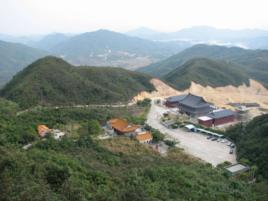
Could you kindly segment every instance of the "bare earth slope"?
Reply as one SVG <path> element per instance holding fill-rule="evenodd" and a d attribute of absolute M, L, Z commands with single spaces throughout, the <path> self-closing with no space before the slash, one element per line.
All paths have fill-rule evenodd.
<path fill-rule="evenodd" d="M 135 101 L 147 98 L 155 99 L 160 98 L 165 98 L 169 96 L 173 96 L 190 92 L 203 97 L 208 101 L 213 103 L 217 106 L 222 107 L 230 107 L 227 103 L 234 102 L 255 102 L 260 104 L 264 108 L 268 109 L 268 91 L 263 85 L 256 81 L 251 79 L 249 86 L 243 85 L 236 87 L 232 86 L 218 87 L 214 88 L 207 86 L 205 87 L 198 84 L 192 82 L 188 90 L 180 91 L 176 90 L 158 79 L 152 79 L 151 82 L 155 87 L 156 90 L 151 93 L 146 92 L 142 92 L 135 97 L 134 98 Z"/>

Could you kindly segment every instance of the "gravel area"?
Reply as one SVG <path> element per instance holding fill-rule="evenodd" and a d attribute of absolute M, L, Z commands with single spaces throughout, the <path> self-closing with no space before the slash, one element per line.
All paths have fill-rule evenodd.
<path fill-rule="evenodd" d="M 178 129 L 169 129 L 164 126 L 160 123 L 160 119 L 163 113 L 164 113 L 169 109 L 153 104 L 148 114 L 147 120 L 147 124 L 154 128 L 159 130 L 169 138 L 172 138 L 180 143 L 177 146 L 184 149 L 186 153 L 188 153 L 205 161 L 212 164 L 214 166 L 223 162 L 228 161 L 232 163 L 236 163 L 236 157 L 235 153 L 233 154 L 229 154 L 230 148 L 227 143 L 223 143 L 215 141 L 208 140 L 206 135 L 186 131 L 180 128 Z"/>

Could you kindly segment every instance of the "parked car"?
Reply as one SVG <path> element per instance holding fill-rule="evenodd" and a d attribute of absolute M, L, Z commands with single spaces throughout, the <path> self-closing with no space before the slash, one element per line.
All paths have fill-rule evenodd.
<path fill-rule="evenodd" d="M 229 154 L 233 154 L 234 150 L 232 149 L 230 149 Z"/>
<path fill-rule="evenodd" d="M 230 147 L 232 148 L 235 148 L 235 145 L 233 144 L 232 143 Z"/>
<path fill-rule="evenodd" d="M 207 139 L 211 139 L 212 137 L 213 136 L 208 136 Z"/>
<path fill-rule="evenodd" d="M 215 141 L 219 138 L 215 137 L 210 140 Z"/>

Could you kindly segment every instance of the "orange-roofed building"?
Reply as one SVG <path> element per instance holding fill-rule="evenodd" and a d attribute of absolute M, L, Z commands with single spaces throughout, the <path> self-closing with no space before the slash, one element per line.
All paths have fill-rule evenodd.
<path fill-rule="evenodd" d="M 45 137 L 50 131 L 50 130 L 47 126 L 43 125 L 38 125 L 37 130 L 40 137 Z"/>
<path fill-rule="evenodd" d="M 146 131 L 141 133 L 140 133 L 136 135 L 136 139 L 141 143 L 149 143 L 153 140 L 153 136 L 152 136 L 151 132 Z"/>
<path fill-rule="evenodd" d="M 130 135 L 134 135 L 136 130 L 140 128 L 140 126 L 138 125 L 133 124 L 129 124 L 125 119 L 112 119 L 107 122 L 107 123 L 109 127 L 113 129 L 116 133 L 123 135 L 123 134 Z"/>

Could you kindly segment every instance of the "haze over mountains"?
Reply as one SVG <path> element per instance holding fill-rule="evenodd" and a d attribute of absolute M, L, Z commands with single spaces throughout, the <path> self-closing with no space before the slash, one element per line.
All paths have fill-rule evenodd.
<path fill-rule="evenodd" d="M 127 32 L 128 35 L 135 36 L 146 39 L 160 41 L 175 41 L 173 40 L 186 41 L 193 43 L 191 44 L 204 43 L 219 45 L 234 46 L 238 46 L 253 49 L 267 49 L 268 45 L 268 30 L 250 29 L 238 30 L 224 29 L 218 29 L 213 27 L 205 26 L 197 26 L 195 27 L 187 28 L 174 32 L 160 32 L 144 27 L 143 27 Z"/>
<path fill-rule="evenodd" d="M 95 32 L 90 32 L 77 35 L 66 40 L 51 48 L 50 49 L 51 52 L 61 57 L 74 64 L 81 65 L 88 64 L 98 66 L 117 66 L 131 69 L 132 68 L 136 68 L 155 61 L 162 59 L 175 53 L 190 45 L 186 43 L 172 42 L 165 43 L 159 42 L 155 42 L 134 37 L 130 37 L 126 35 L 106 30 L 100 30 Z"/>
<path fill-rule="evenodd" d="M 0 41 L 0 87 L 2 86 L 8 81 L 12 78 L 12 76 L 26 66 L 30 64 L 37 59 L 42 57 L 48 54 L 47 52 L 21 44 L 17 43 L 11 43 L 3 41 Z"/>
<path fill-rule="evenodd" d="M 25 40 L 21 40 L 21 37 L 1 37 L 14 42 L 20 41 L 26 44 L 15 44 L 11 42 L 0 42 L 0 59 L 1 57 L 0 66 L 1 77 L 0 80 L 0 86 L 6 83 L 16 73 L 37 59 L 47 55 L 54 55 L 63 58 L 74 65 L 108 66 L 121 67 L 128 69 L 134 69 L 158 61 L 174 54 L 190 46 L 190 44 L 186 42 L 156 42 L 135 37 L 131 37 L 123 34 L 106 30 L 101 30 L 97 31 L 84 33 L 72 36 L 72 35 L 57 33 L 45 36 L 39 40 L 36 39 L 30 40 L 30 37 Z"/>
<path fill-rule="evenodd" d="M 265 46 L 266 38 L 268 36 L 267 31 L 259 30 L 245 30 L 239 31 L 225 30 L 221 30 L 209 27 L 195 27 L 172 33 L 159 33 L 149 29 L 144 28 L 129 32 L 126 34 L 105 30 L 101 30 L 73 35 L 69 34 L 55 33 L 44 36 L 34 36 L 31 41 L 31 37 L 9 37 L 8 40 L 21 41 L 29 46 L 5 42 L 0 42 L 1 53 L 0 74 L 0 86 L 3 86 L 12 76 L 37 59 L 47 55 L 52 55 L 60 57 L 74 65 L 106 66 L 119 67 L 127 69 L 136 70 L 150 74 L 154 76 L 162 78 L 169 73 L 187 62 L 188 60 L 196 58 L 207 58 L 218 64 L 222 59 L 231 69 L 234 65 L 250 77 L 259 81 L 266 86 L 268 86 L 267 74 L 268 58 L 268 50 L 251 50 L 235 47 L 230 47 L 211 45 L 192 45 L 199 41 L 203 40 L 208 42 L 215 39 L 231 40 L 244 39 L 257 45 Z M 165 40 L 165 42 L 154 41 L 157 35 L 159 40 Z M 190 39 L 189 42 L 185 42 L 186 36 Z M 176 37 L 181 40 L 176 42 Z M 211 67 L 211 63 L 206 64 Z"/>

